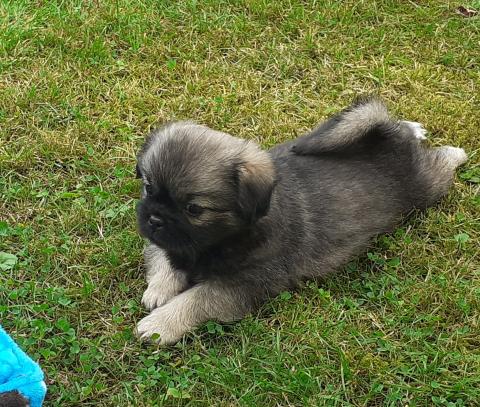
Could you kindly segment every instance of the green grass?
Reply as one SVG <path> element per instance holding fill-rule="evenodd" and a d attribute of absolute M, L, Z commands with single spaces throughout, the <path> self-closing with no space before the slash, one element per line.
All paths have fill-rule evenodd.
<path fill-rule="evenodd" d="M 465 18 L 454 11 L 460 4 L 480 8 L 479 1 L 349 1 L 241 0 L 233 1 L 73 0 L 1 0 L 0 9 L 0 253 L 0 321 L 43 366 L 49 382 L 48 406 L 151 406 L 155 405 L 230 406 L 480 406 L 480 245 L 479 152 L 480 17 Z M 334 111 L 348 104 L 357 93 L 380 92 L 397 116 L 425 123 L 432 143 L 464 146 L 470 157 L 449 196 L 435 208 L 414 216 L 391 236 L 378 238 L 368 254 L 325 282 L 311 283 L 297 293 L 285 293 L 265 306 L 261 312 L 233 325 L 206 324 L 175 347 L 163 348 L 142 345 L 131 335 L 135 323 L 145 314 L 139 302 L 145 285 L 142 275 L 141 240 L 136 231 L 134 208 L 140 186 L 134 178 L 135 152 L 154 123 L 177 118 L 191 118 L 241 137 L 253 139 L 267 147 L 300 134 Z"/>

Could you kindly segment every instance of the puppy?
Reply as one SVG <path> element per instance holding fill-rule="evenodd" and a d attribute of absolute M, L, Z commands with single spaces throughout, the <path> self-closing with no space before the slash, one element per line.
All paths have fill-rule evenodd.
<path fill-rule="evenodd" d="M 446 194 L 452 182 L 455 168 L 467 161 L 463 149 L 449 147 L 429 148 L 424 144 L 425 131 L 419 123 L 392 120 L 381 100 L 370 98 L 358 101 L 305 136 L 263 152 L 256 144 L 191 122 L 171 123 L 151 133 L 138 155 L 137 174 L 143 181 L 142 197 L 137 208 L 139 231 L 150 243 L 145 252 L 148 287 L 143 296 L 143 304 L 152 312 L 137 325 L 137 334 L 143 339 L 151 338 L 162 344 L 173 344 L 191 329 L 209 320 L 226 322 L 240 319 L 257 308 L 270 297 L 298 286 L 304 280 L 324 276 L 338 269 L 365 248 L 374 236 L 392 230 L 397 222 L 414 208 L 426 208 Z"/>

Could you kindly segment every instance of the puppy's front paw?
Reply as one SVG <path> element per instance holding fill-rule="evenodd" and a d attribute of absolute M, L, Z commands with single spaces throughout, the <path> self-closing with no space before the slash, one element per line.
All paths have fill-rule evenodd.
<path fill-rule="evenodd" d="M 155 274 L 154 274 L 142 298 L 142 303 L 148 310 L 152 310 L 165 304 L 173 298 L 178 295 L 187 288 L 187 280 L 185 274 L 181 272 L 170 270 L 164 270 Z"/>
<path fill-rule="evenodd" d="M 170 295 L 163 290 L 154 284 L 150 284 L 147 288 L 143 295 L 141 300 L 142 304 L 146 309 L 150 311 L 163 305 L 169 301 L 176 293 L 170 293 Z"/>
<path fill-rule="evenodd" d="M 154 310 L 146 317 L 139 321 L 136 330 L 136 334 L 141 340 L 146 341 L 150 340 L 162 345 L 169 345 L 174 344 L 180 340 L 183 336 L 191 327 L 187 327 L 179 321 L 176 313 L 171 309 L 167 305 Z"/>

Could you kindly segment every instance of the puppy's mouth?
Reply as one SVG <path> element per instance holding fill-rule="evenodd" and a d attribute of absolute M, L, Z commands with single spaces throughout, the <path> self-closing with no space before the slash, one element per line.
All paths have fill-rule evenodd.
<path fill-rule="evenodd" d="M 197 249 L 191 240 L 187 238 L 183 238 L 179 236 L 173 236 L 167 232 L 157 229 L 146 236 L 151 242 L 167 252 L 169 255 L 174 256 L 177 260 L 182 258 L 182 262 L 193 263 L 196 256 Z"/>

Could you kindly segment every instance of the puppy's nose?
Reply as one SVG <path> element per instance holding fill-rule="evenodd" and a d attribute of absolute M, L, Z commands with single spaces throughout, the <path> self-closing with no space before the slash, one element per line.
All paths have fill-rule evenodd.
<path fill-rule="evenodd" d="M 162 227 L 165 223 L 163 218 L 153 215 L 151 215 L 148 221 L 149 225 L 157 227 Z"/>

